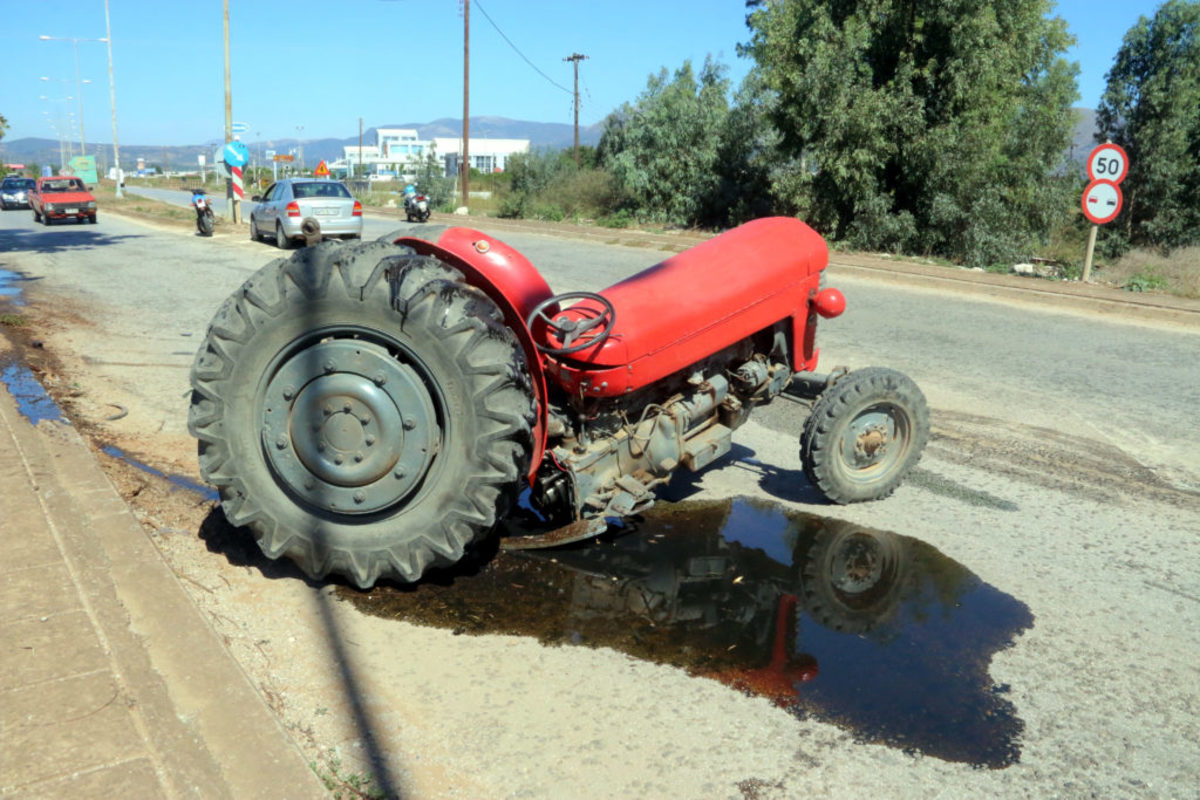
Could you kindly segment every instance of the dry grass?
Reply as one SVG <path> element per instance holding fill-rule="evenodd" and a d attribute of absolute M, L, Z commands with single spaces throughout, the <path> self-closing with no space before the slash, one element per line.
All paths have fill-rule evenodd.
<path fill-rule="evenodd" d="M 1200 245 L 1173 250 L 1168 256 L 1156 250 L 1135 249 L 1130 251 L 1114 263 L 1103 267 L 1096 276 L 1101 280 L 1116 286 L 1135 289 L 1139 287 L 1149 290 L 1160 290 L 1175 295 L 1191 298 L 1200 298 Z"/>

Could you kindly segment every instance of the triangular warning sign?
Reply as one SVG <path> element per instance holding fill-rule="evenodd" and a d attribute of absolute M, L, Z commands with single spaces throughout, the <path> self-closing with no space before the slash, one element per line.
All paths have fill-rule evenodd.
<path fill-rule="evenodd" d="M 322 177 L 327 177 L 331 174 L 325 162 L 322 159 L 319 163 L 314 173 L 315 176 Z"/>

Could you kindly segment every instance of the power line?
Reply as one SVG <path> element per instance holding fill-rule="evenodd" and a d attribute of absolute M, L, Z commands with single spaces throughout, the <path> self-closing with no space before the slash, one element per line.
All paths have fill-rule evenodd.
<path fill-rule="evenodd" d="M 540 75 L 553 85 L 566 93 L 574 95 L 574 93 L 569 89 L 556 82 L 530 61 L 503 32 L 477 0 L 473 0 L 474 4 L 500 35 L 525 62 Z"/>

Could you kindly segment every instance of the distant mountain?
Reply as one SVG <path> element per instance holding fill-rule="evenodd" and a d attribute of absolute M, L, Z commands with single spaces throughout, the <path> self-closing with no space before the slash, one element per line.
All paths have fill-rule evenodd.
<path fill-rule="evenodd" d="M 574 130 L 572 124 L 523 121 L 491 116 L 471 117 L 470 137 L 477 138 L 529 139 L 533 148 L 565 149 L 573 145 Z M 208 165 L 212 164 L 214 153 L 221 143 L 213 140 L 204 144 L 166 147 L 121 145 L 121 161 L 127 171 L 135 168 L 140 157 L 146 165 L 159 165 L 168 170 L 197 169 L 199 156 L 204 155 Z M 253 160 L 258 160 L 267 148 L 283 154 L 302 148 L 305 164 L 314 165 L 321 160 L 331 161 L 343 156 L 343 147 L 355 147 L 360 139 L 355 135 L 344 139 L 330 138 L 300 141 L 294 138 L 246 142 Z M 6 163 L 57 164 L 60 158 L 59 141 L 45 138 L 25 138 L 0 142 L 0 155 Z M 1083 163 L 1095 143 L 1096 111 L 1077 107 L 1078 117 L 1068 155 L 1072 161 Z M 461 119 L 444 118 L 425 123 L 403 123 L 384 125 L 378 127 L 415 129 L 421 139 L 461 136 Z M 97 165 L 103 170 L 111 163 L 112 145 L 88 143 L 87 151 L 97 156 Z M 602 131 L 602 123 L 580 128 L 580 144 L 597 145 Z M 376 127 L 363 131 L 363 144 L 374 144 Z"/>
<path fill-rule="evenodd" d="M 572 124 L 530 122 L 491 116 L 471 117 L 470 137 L 477 138 L 529 139 L 532 147 L 568 148 L 573 145 L 574 130 Z M 199 155 L 205 155 L 207 165 L 212 165 L 214 152 L 222 142 L 214 140 L 201 145 L 161 146 L 120 145 L 120 154 L 123 167 L 128 170 L 135 169 L 139 158 L 147 165 L 159 165 L 168 170 L 197 169 Z M 246 143 L 254 161 L 268 148 L 284 154 L 302 148 L 305 163 L 311 165 L 321 160 L 331 161 L 343 156 L 343 147 L 358 145 L 358 135 L 343 139 L 329 138 L 312 140 L 276 139 Z M 5 163 L 58 164 L 60 160 L 60 143 L 53 139 L 31 137 L 0 142 L 0 155 Z M 422 140 L 437 137 L 461 137 L 462 119 L 445 118 L 426 123 L 408 123 L 383 125 L 378 127 L 415 129 Z M 112 159 L 112 145 L 88 142 L 86 152 L 96 156 L 98 168 L 106 169 Z M 580 127 L 580 144 L 596 145 L 599 141 L 602 124 Z M 375 144 L 375 127 L 363 131 L 363 144 Z M 78 142 L 73 151 L 78 154 Z"/>
<path fill-rule="evenodd" d="M 1097 131 L 1097 112 L 1091 109 L 1083 108 L 1076 108 L 1072 110 L 1078 113 L 1078 120 L 1073 133 L 1069 154 L 1070 159 L 1081 164 L 1085 164 L 1089 154 L 1096 145 L 1095 135 Z"/>

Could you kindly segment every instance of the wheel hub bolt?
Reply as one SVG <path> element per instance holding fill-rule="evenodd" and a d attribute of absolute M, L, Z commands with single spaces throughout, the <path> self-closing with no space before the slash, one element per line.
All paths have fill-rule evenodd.
<path fill-rule="evenodd" d="M 352 410 L 352 404 L 349 402 L 345 402 L 342 407 L 343 412 L 349 414 Z"/>
<path fill-rule="evenodd" d="M 404 479 L 406 472 L 402 469 L 398 469 L 394 471 L 394 477 L 398 479 Z"/>
<path fill-rule="evenodd" d="M 359 452 L 354 455 L 354 460 L 357 462 L 362 462 L 364 459 L 364 453 Z"/>
<path fill-rule="evenodd" d="M 367 446 L 371 446 L 375 443 L 376 439 L 375 439 L 374 435 L 367 435 L 365 438 L 365 443 Z"/>
<path fill-rule="evenodd" d="M 376 372 L 372 378 L 374 383 L 379 386 L 383 386 L 386 382 L 386 376 L 381 372 Z"/>
<path fill-rule="evenodd" d="M 359 418 L 360 423 L 364 426 L 368 425 L 372 421 L 370 415 L 365 414 Z"/>
<path fill-rule="evenodd" d="M 366 499 L 366 494 L 363 490 L 358 490 L 353 494 L 353 498 L 356 503 L 363 503 Z"/>
<path fill-rule="evenodd" d="M 295 393 L 295 388 L 289 384 L 283 391 L 283 396 L 285 400 L 290 400 L 294 397 Z"/>
<path fill-rule="evenodd" d="M 330 360 L 326 360 L 323 364 L 323 370 L 327 373 L 332 373 L 335 368 L 334 362 Z"/>
<path fill-rule="evenodd" d="M 277 448 L 281 450 L 286 449 L 288 444 L 288 440 L 286 436 L 281 433 L 277 438 L 275 442 Z"/>
<path fill-rule="evenodd" d="M 323 408 L 323 413 L 326 417 L 332 415 L 334 410 L 332 405 L 327 403 Z"/>
<path fill-rule="evenodd" d="M 416 420 L 412 418 L 405 418 L 403 421 L 403 426 L 405 430 L 413 430 L 416 426 Z"/>
<path fill-rule="evenodd" d="M 341 454 L 337 454 L 334 458 L 334 462 L 337 466 L 343 464 L 344 460 L 344 456 Z"/>

